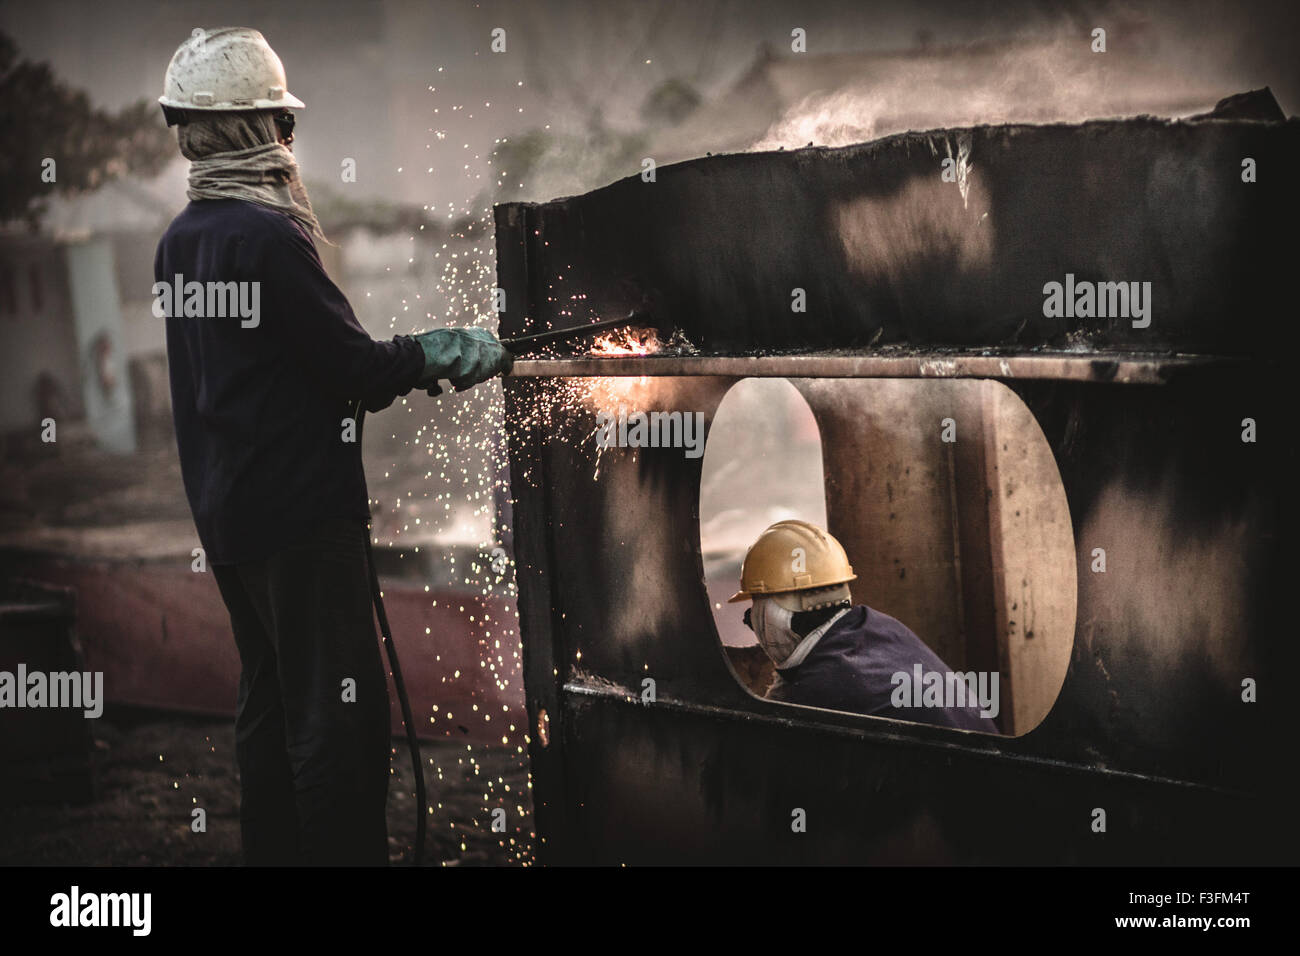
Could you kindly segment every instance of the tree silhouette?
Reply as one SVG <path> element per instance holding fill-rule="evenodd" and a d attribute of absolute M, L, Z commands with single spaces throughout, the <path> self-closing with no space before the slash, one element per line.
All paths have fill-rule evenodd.
<path fill-rule="evenodd" d="M 72 194 L 95 189 L 108 180 L 129 173 L 153 176 L 178 152 L 156 104 L 143 99 L 115 113 L 93 108 L 86 93 L 61 83 L 47 64 L 21 60 L 14 39 L 0 31 L 0 122 L 0 141 L 6 145 L 0 152 L 0 222 L 21 220 L 36 228 L 53 191 Z M 46 158 L 55 160 L 54 182 L 43 180 Z"/>

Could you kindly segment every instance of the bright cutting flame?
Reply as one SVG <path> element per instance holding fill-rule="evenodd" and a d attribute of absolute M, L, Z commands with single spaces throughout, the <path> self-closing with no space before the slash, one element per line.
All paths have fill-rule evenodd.
<path fill-rule="evenodd" d="M 589 385 L 582 397 L 585 403 L 594 409 L 601 409 L 615 415 L 620 406 L 644 404 L 650 401 L 648 376 L 634 377 L 601 377 L 587 380 Z M 654 328 L 626 328 L 612 331 L 596 339 L 589 354 L 599 356 L 638 356 L 651 354 L 664 348 Z"/>
<path fill-rule="evenodd" d="M 603 356 L 647 355 L 657 352 L 663 347 L 654 328 L 644 329 L 633 328 L 616 330 L 596 338 L 589 354 Z"/>

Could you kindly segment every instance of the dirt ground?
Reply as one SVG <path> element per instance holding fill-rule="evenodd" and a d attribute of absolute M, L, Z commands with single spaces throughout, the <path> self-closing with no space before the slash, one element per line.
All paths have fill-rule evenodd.
<path fill-rule="evenodd" d="M 240 861 L 237 778 L 232 720 L 110 709 L 93 724 L 95 799 L 87 804 L 7 805 L 0 793 L 0 865 L 237 865 Z M 126 457 L 99 452 L 86 429 L 60 425 L 58 446 L 2 447 L 0 458 L 0 546 L 86 557 L 138 559 L 189 552 L 194 532 L 168 420 L 141 425 L 141 451 Z M 532 809 L 525 756 L 514 748 L 425 742 L 421 754 L 433 813 L 429 815 L 425 865 L 520 865 L 532 862 Z M 405 438 L 413 429 L 399 409 L 371 423 L 366 436 L 371 495 L 394 506 L 378 508 L 376 534 L 391 536 L 414 509 L 395 505 L 422 483 L 430 456 L 423 443 Z M 388 810 L 391 863 L 410 862 L 416 826 L 409 757 L 404 739 L 394 739 Z M 206 833 L 190 829 L 195 807 L 206 810 Z M 492 832 L 493 809 L 504 809 L 504 833 Z M 441 479 L 428 485 L 434 493 L 450 493 L 452 485 Z M 456 452 L 469 460 L 478 453 L 467 447 Z"/>
<path fill-rule="evenodd" d="M 94 722 L 95 800 L 85 805 L 56 804 L 0 807 L 0 865 L 85 866 L 136 865 L 226 866 L 239 864 L 238 776 L 234 760 L 233 721 L 117 710 Z M 509 750 L 425 743 L 421 752 L 433 814 L 429 818 L 424 865 L 520 865 L 530 862 L 532 817 L 525 762 Z M 409 864 L 416 826 L 413 794 L 406 790 L 412 773 L 405 741 L 395 738 L 388 806 L 390 863 Z M 492 832 L 491 808 L 504 807 L 506 833 Z M 206 810 L 206 833 L 192 831 L 193 808 Z"/>

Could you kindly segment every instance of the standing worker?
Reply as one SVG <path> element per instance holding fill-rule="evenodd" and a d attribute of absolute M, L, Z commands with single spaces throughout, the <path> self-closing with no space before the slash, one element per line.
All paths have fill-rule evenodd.
<path fill-rule="evenodd" d="M 778 701 L 863 714 L 912 720 L 952 728 L 998 733 L 997 726 L 974 706 L 899 706 L 894 698 L 899 675 L 912 675 L 916 669 L 943 675 L 951 673 L 941 659 L 899 620 L 865 605 L 852 605 L 849 583 L 857 578 L 840 543 L 826 531 L 806 521 L 785 520 L 766 528 L 746 554 L 741 570 L 741 588 L 728 602 L 753 601 L 744 619 L 775 666 L 778 678 L 766 696 Z"/>
<path fill-rule="evenodd" d="M 489 331 L 452 327 L 380 342 L 370 338 L 323 267 L 313 240 L 323 238 L 290 148 L 298 99 L 288 91 L 282 63 L 259 32 L 242 27 L 195 31 L 170 60 L 160 104 L 190 165 L 187 207 L 173 221 L 157 246 L 154 295 L 175 288 L 165 315 L 173 414 L 184 484 L 201 543 L 228 610 L 242 665 L 237 704 L 236 755 L 241 777 L 241 834 L 246 864 L 384 865 L 387 861 L 386 803 L 390 748 L 389 704 L 374 624 L 367 556 L 369 503 L 355 423 L 360 408 L 375 412 L 416 387 L 436 393 L 441 378 L 461 390 L 510 370 L 512 358 Z"/>

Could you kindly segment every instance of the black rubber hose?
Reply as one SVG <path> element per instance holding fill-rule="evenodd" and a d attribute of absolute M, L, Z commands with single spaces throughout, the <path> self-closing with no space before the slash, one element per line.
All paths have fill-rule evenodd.
<path fill-rule="evenodd" d="M 372 599 L 398 696 L 415 779 L 417 810 L 417 823 L 414 864 L 418 866 L 422 863 L 426 834 L 426 820 L 428 808 L 425 782 L 413 718 L 395 646 L 383 602 L 371 544 L 371 530 L 367 528 L 365 543 Z M 362 443 L 363 427 L 365 412 L 359 404 L 356 416 L 358 445 Z"/>

